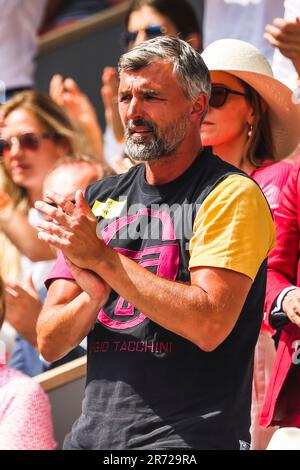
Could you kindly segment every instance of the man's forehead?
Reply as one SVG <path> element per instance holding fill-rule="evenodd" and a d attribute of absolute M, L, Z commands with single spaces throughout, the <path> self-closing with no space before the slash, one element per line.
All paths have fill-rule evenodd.
<path fill-rule="evenodd" d="M 127 70 L 123 71 L 120 75 L 120 87 L 141 86 L 149 86 L 151 83 L 151 87 L 159 89 L 163 85 L 164 81 L 168 81 L 174 77 L 173 69 L 173 65 L 169 63 L 161 62 L 155 62 L 155 63 L 135 71 L 133 70 Z"/>

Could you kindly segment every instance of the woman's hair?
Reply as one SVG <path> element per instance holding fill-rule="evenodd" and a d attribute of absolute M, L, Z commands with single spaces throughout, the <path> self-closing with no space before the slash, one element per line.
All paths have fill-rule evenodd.
<path fill-rule="evenodd" d="M 127 29 L 131 13 L 138 10 L 144 6 L 148 6 L 165 16 L 174 24 L 182 40 L 187 40 L 190 34 L 195 33 L 202 37 L 202 35 L 195 11 L 187 0 L 133 0 L 130 6 L 125 19 L 125 25 Z"/>
<path fill-rule="evenodd" d="M 47 95 L 37 91 L 25 91 L 17 94 L 0 107 L 1 116 L 3 120 L 14 111 L 18 109 L 24 109 L 33 115 L 40 123 L 53 137 L 54 141 L 58 144 L 61 142 L 67 142 L 69 146 L 69 153 L 74 154 L 80 151 L 80 142 L 78 139 L 76 129 L 63 109 L 59 106 Z M 15 185 L 10 176 L 3 165 L 1 165 L 0 182 L 0 187 L 9 194 L 16 205 L 23 209 L 27 206 L 27 193 L 26 189 Z"/>
<path fill-rule="evenodd" d="M 4 284 L 2 279 L 0 276 L 0 331 L 3 324 L 5 315 L 5 301 Z"/>
<path fill-rule="evenodd" d="M 1 117 L 2 121 L 14 111 L 18 109 L 23 109 L 32 114 L 49 133 L 53 135 L 54 140 L 57 144 L 65 142 L 69 145 L 68 152 L 74 155 L 81 150 L 81 141 L 78 139 L 76 129 L 63 109 L 59 106 L 47 95 L 37 91 L 24 91 L 17 94 L 0 107 Z M 19 276 L 20 268 L 20 255 L 17 249 L 9 240 L 4 233 L 0 232 L 0 275 L 5 280 L 10 280 L 17 281 Z M 15 205 L 21 212 L 27 213 L 29 208 L 29 203 L 26 189 L 15 184 L 3 163 L 0 163 L 0 188 L 9 194 Z"/>
<path fill-rule="evenodd" d="M 249 96 L 249 100 L 253 108 L 254 118 L 253 126 L 251 130 L 251 134 L 244 149 L 243 160 L 249 162 L 256 167 L 264 166 L 264 160 L 275 160 L 275 150 L 273 142 L 268 109 L 261 96 L 249 85 L 242 80 L 238 79 Z"/>
<path fill-rule="evenodd" d="M 29 112 L 37 118 L 41 125 L 45 127 L 46 131 L 53 135 L 56 141 L 67 140 L 70 147 L 70 152 L 75 154 L 79 149 L 79 145 L 75 127 L 64 110 L 49 96 L 40 92 L 31 90 L 18 93 L 0 107 L 3 120 L 11 113 L 17 109 L 23 109 Z"/>

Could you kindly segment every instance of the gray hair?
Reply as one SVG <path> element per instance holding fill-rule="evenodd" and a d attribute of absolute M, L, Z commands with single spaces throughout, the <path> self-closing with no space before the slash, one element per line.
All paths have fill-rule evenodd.
<path fill-rule="evenodd" d="M 125 71 L 136 71 L 150 65 L 155 61 L 159 60 L 168 63 L 173 64 L 173 73 L 177 78 L 187 99 L 191 100 L 195 100 L 202 91 L 210 97 L 211 87 L 210 74 L 200 54 L 186 42 L 176 37 L 160 36 L 144 42 L 122 55 L 119 61 L 118 67 L 119 75 Z"/>

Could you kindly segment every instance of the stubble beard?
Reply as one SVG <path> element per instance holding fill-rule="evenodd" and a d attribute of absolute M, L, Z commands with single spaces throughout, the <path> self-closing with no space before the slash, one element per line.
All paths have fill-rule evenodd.
<path fill-rule="evenodd" d="M 173 156 L 177 148 L 186 136 L 189 124 L 189 123 L 186 111 L 175 121 L 168 127 L 159 131 L 158 127 L 153 122 L 142 119 L 134 120 L 130 120 L 125 129 L 125 151 L 131 159 L 142 162 L 159 160 L 163 157 L 169 157 Z M 146 126 L 153 133 L 145 137 L 131 137 L 130 129 L 135 126 Z"/>

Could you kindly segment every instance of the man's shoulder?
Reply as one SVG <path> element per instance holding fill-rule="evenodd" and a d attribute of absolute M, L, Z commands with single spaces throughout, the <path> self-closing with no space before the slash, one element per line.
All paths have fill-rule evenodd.
<path fill-rule="evenodd" d="M 210 193 L 216 189 L 220 184 L 226 181 L 229 182 L 231 181 L 230 176 L 235 176 L 238 180 L 241 178 L 249 179 L 248 175 L 241 170 L 234 166 L 226 162 L 216 155 L 212 153 L 210 147 L 205 147 L 203 154 L 203 159 L 199 158 L 199 188 L 202 188 L 199 195 L 197 197 L 197 202 L 200 203 L 204 201 Z"/>
<path fill-rule="evenodd" d="M 131 168 L 125 173 L 108 177 L 101 180 L 95 182 L 91 184 L 86 188 L 85 195 L 86 200 L 91 204 L 96 200 L 99 200 L 109 196 L 113 192 L 117 195 L 122 193 L 125 187 L 127 187 L 131 185 L 133 181 L 137 176 L 140 170 L 141 170 L 140 165 L 138 165 Z"/>

